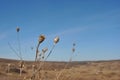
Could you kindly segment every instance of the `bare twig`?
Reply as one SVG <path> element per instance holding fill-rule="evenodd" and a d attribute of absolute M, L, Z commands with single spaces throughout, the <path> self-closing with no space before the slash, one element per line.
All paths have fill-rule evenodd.
<path fill-rule="evenodd" d="M 21 59 L 21 57 L 11 45 L 8 41 L 8 44 L 10 48 L 17 56 L 18 57 Z"/>
<path fill-rule="evenodd" d="M 17 38 L 18 44 L 19 54 L 21 57 L 20 59 L 22 60 L 22 55 L 21 50 L 21 46 L 20 42 L 19 31 L 17 29 Z M 19 27 L 19 29 L 20 29 L 20 28 Z"/>

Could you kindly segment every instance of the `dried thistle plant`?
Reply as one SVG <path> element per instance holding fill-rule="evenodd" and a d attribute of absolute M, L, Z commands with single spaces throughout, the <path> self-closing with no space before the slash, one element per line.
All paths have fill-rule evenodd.
<path fill-rule="evenodd" d="M 54 43 L 57 44 L 59 41 L 59 37 L 57 35 L 54 39 Z"/>
<path fill-rule="evenodd" d="M 19 27 L 16 27 L 17 37 L 18 46 L 18 50 L 17 52 L 13 46 L 12 48 L 12 46 L 8 41 L 8 44 L 11 50 L 15 53 L 18 58 L 20 58 L 21 62 L 22 60 L 21 47 L 20 43 L 20 39 L 19 35 L 20 29 Z"/>
<path fill-rule="evenodd" d="M 39 36 L 38 43 L 36 50 L 36 54 L 35 61 L 37 61 L 39 51 L 39 47 L 41 43 L 45 40 L 45 36 L 43 34 Z"/>
<path fill-rule="evenodd" d="M 73 43 L 72 53 L 70 57 L 68 62 L 67 63 L 64 67 L 63 70 L 60 71 L 56 77 L 55 80 L 59 80 L 60 79 L 61 80 L 65 77 L 60 77 L 61 75 L 65 70 L 72 60 L 73 55 L 75 51 L 75 45 L 77 44 Z"/>
<path fill-rule="evenodd" d="M 21 48 L 20 39 L 19 35 L 20 29 L 17 25 L 16 29 L 17 35 L 18 48 L 18 51 L 17 51 L 12 47 L 10 43 L 8 43 L 9 46 L 12 51 L 16 54 L 18 58 L 20 58 L 19 66 L 20 74 L 21 77 L 22 73 L 22 72 L 24 65 L 22 57 Z"/>
<path fill-rule="evenodd" d="M 41 61 L 44 57 L 44 56 L 43 52 L 44 53 L 48 50 L 44 49 L 42 50 L 42 54 L 39 50 L 40 44 L 45 40 L 45 36 L 42 34 L 41 34 L 38 39 L 38 43 L 36 49 L 35 63 L 36 69 L 34 67 L 34 73 L 31 78 L 33 80 L 37 79 L 35 78 L 40 78 L 40 72 L 39 71 L 41 70 L 39 70 L 41 66 Z"/>
<path fill-rule="evenodd" d="M 25 66 L 23 61 L 20 61 L 19 64 L 20 75 L 21 77 L 24 67 Z"/>
<path fill-rule="evenodd" d="M 19 26 L 18 28 L 17 26 L 16 31 L 19 32 L 20 30 Z"/>
<path fill-rule="evenodd" d="M 44 62 L 45 54 L 48 50 L 47 46 L 46 48 L 43 48 L 42 51 L 42 59 Z"/>
<path fill-rule="evenodd" d="M 56 36 L 53 41 L 54 41 L 53 47 L 52 48 L 47 56 L 45 60 L 49 57 L 53 50 L 55 46 L 59 41 L 60 40 L 58 36 Z"/>
<path fill-rule="evenodd" d="M 45 40 L 45 36 L 43 34 L 39 36 L 39 41 L 38 39 L 39 44 L 43 42 Z"/>
<path fill-rule="evenodd" d="M 73 44 L 72 52 L 69 62 L 73 61 L 72 60 L 72 58 L 75 52 L 75 48 L 76 44 L 74 42 Z"/>
<path fill-rule="evenodd" d="M 21 47 L 19 34 L 20 30 L 20 29 L 17 25 L 16 29 L 17 35 L 18 46 L 20 59 L 22 60 Z"/>
<path fill-rule="evenodd" d="M 45 62 L 43 61 L 47 61 L 46 60 L 51 54 L 55 46 L 59 41 L 60 40 L 58 36 L 57 36 L 53 39 L 53 43 L 54 42 L 52 47 L 47 56 L 45 53 L 48 51 L 48 48 L 43 48 L 41 52 L 39 50 L 40 44 L 46 39 L 44 35 L 42 34 L 41 34 L 38 39 L 38 43 L 36 49 L 35 64 L 34 63 L 35 67 L 33 65 L 33 69 L 32 67 L 34 74 L 31 78 L 31 80 L 35 80 L 42 79 L 40 75 L 41 75 L 41 71 L 40 73 L 42 67 L 43 67 Z M 20 29 L 19 27 L 16 27 L 17 36 L 18 48 L 19 51 L 17 52 L 11 45 L 10 43 L 9 45 L 10 47 L 16 55 L 20 58 L 19 67 L 20 73 L 20 77 L 22 74 L 22 72 L 24 68 L 24 63 L 22 58 L 21 49 L 20 39 L 19 35 Z M 9 68 L 8 71 L 9 73 Z M 32 47 L 31 49 L 33 49 Z"/>
<path fill-rule="evenodd" d="M 40 46 L 40 44 L 45 40 L 45 36 L 44 35 L 41 35 L 39 36 L 38 44 L 36 48 L 36 57 L 35 57 L 35 63 L 37 63 L 37 64 L 35 64 L 37 67 L 35 71 L 35 75 L 32 75 L 31 79 L 32 78 L 32 80 L 38 80 L 39 79 L 41 80 L 42 79 L 42 74 L 44 71 L 42 71 L 42 73 L 41 72 L 42 67 L 43 67 L 46 60 L 48 58 L 52 52 L 55 46 L 59 42 L 59 37 L 58 36 L 54 38 L 53 42 L 55 43 L 53 44 L 52 48 L 48 54 L 47 57 L 45 57 L 45 53 L 48 51 L 48 48 L 44 48 L 42 49 L 42 52 L 39 51 L 39 46 Z M 39 60 L 37 61 L 37 59 Z M 39 62 L 39 65 L 38 65 Z M 38 58 L 39 58 L 39 59 Z"/>
<path fill-rule="evenodd" d="M 47 47 L 43 48 L 41 53 L 40 54 L 40 50 L 38 55 L 39 57 L 38 61 L 44 61 L 45 55 L 45 54 L 48 50 L 48 48 Z"/>
<path fill-rule="evenodd" d="M 45 53 L 48 51 L 48 48 L 46 47 L 42 49 L 42 52 Z"/>
<path fill-rule="evenodd" d="M 21 29 L 17 26 L 16 30 L 17 34 L 18 45 L 19 51 L 20 60 L 19 64 L 20 74 L 21 77 L 22 73 L 24 67 L 24 63 L 22 58 L 21 47 L 19 34 L 20 30 Z"/>
<path fill-rule="evenodd" d="M 7 65 L 7 73 L 9 73 L 10 72 L 10 68 L 11 64 L 9 62 Z"/>

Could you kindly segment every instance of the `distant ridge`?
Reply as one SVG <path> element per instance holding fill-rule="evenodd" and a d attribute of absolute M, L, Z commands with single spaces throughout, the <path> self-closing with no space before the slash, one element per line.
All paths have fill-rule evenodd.
<path fill-rule="evenodd" d="M 120 59 L 115 59 L 117 60 L 102 60 L 90 61 L 72 61 L 72 63 L 77 63 L 90 62 L 109 62 L 116 61 L 120 61 Z M 21 60 L 12 59 L 4 58 L 0 58 L 0 62 L 16 62 Z M 65 63 L 68 61 L 45 61 L 48 62 L 61 62 L 59 63 L 64 62 L 62 63 L 66 62 Z M 23 60 L 26 62 L 35 62 L 33 61 Z"/>

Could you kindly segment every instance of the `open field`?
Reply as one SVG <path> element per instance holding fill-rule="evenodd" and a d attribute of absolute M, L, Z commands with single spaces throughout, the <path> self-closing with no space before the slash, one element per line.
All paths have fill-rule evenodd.
<path fill-rule="evenodd" d="M 65 69 L 60 76 L 59 80 L 120 80 L 120 60 L 112 60 L 110 61 L 94 61 L 78 62 L 71 62 Z M 18 65 L 19 61 L 15 60 L 4 59 L 0 59 L 0 80 L 31 80 L 29 79 L 30 77 L 33 73 L 32 69 L 32 65 L 35 64 L 31 61 L 25 61 L 25 65 L 24 70 L 21 76 L 19 74 L 19 69 Z M 42 80 L 55 80 L 56 77 L 59 72 L 62 71 L 66 63 L 67 64 L 66 62 L 65 62 L 45 62 L 44 67 L 43 67 L 41 72 L 42 72 L 41 74 Z M 10 66 L 9 74 L 7 71 L 7 68 L 8 64 L 12 64 Z"/>

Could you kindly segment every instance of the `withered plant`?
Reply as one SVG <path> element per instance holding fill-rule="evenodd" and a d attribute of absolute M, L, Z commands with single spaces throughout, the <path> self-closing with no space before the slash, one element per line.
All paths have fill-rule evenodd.
<path fill-rule="evenodd" d="M 13 46 L 12 48 L 12 46 L 8 41 L 8 44 L 10 48 L 16 55 L 20 60 L 19 65 L 18 63 L 19 67 L 20 77 L 22 75 L 23 67 L 24 63 L 23 65 L 24 62 L 22 58 L 21 48 L 20 39 L 19 35 L 20 29 L 19 27 L 16 27 L 17 37 L 18 46 L 18 50 L 17 52 Z"/>
<path fill-rule="evenodd" d="M 54 38 L 53 42 L 54 40 L 54 43 L 50 51 L 46 57 L 45 58 L 45 54 L 48 50 L 48 48 L 43 48 L 41 53 L 39 50 L 40 44 L 45 40 L 45 36 L 44 35 L 40 35 L 39 38 L 38 43 L 36 49 L 35 63 L 36 68 L 34 73 L 31 77 L 32 80 L 38 80 L 38 79 L 42 80 L 43 77 L 42 76 L 44 69 L 41 73 L 42 68 L 45 66 L 44 64 L 47 59 L 51 54 L 55 46 L 59 41 L 59 37 L 58 36 Z"/>
<path fill-rule="evenodd" d="M 61 76 L 70 63 L 71 61 L 72 63 L 72 59 L 75 52 L 75 45 L 77 44 L 73 43 L 72 52 L 70 57 L 69 60 L 64 67 L 56 76 L 55 80 L 61 80 L 65 77 L 63 76 Z"/>

